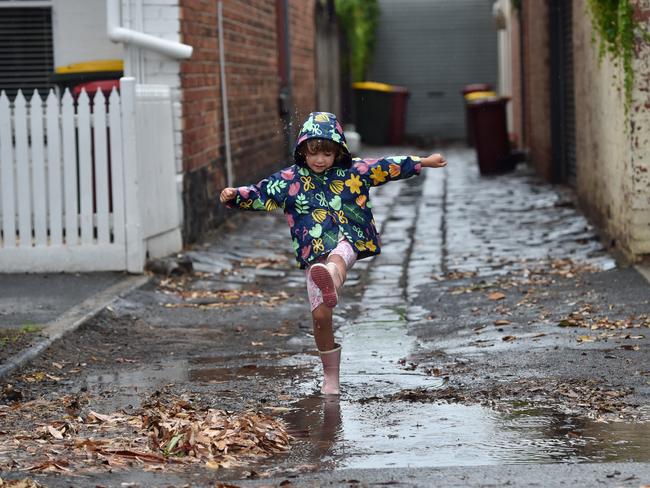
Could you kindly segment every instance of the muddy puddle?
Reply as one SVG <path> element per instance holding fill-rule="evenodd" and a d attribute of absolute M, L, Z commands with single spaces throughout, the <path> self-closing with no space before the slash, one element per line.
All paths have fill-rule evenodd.
<path fill-rule="evenodd" d="M 483 407 L 454 404 L 415 404 L 403 402 L 365 404 L 313 396 L 296 403 L 297 410 L 285 416 L 291 432 L 296 438 L 296 450 L 309 453 L 304 462 L 335 468 L 425 467 L 476 465 L 634 461 L 650 462 L 650 424 L 600 423 L 547 411 L 516 410 L 510 414 L 502 414 Z"/>

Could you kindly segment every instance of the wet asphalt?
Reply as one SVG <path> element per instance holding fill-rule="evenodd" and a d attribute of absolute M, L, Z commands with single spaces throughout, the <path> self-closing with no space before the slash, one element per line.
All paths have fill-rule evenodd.
<path fill-rule="evenodd" d="M 148 285 L 129 293 L 7 380 L 22 401 L 73 394 L 87 397 L 87 408 L 98 412 L 135 411 L 151 396 L 181 396 L 201 404 L 237 411 L 250 408 L 283 418 L 295 439 L 290 452 L 240 468 L 213 472 L 196 467 L 178 473 L 92 469 L 76 474 L 30 473 L 48 486 L 199 486 L 215 486 L 216 480 L 236 486 L 625 486 L 636 487 L 650 483 L 650 321 L 649 284 L 635 269 L 612 259 L 576 206 L 569 189 L 540 183 L 525 166 L 508 175 L 480 177 L 470 149 L 446 148 L 448 169 L 424 171 L 421 177 L 376 188 L 372 207 L 382 232 L 382 255 L 354 266 L 335 312 L 336 339 L 343 345 L 340 400 L 319 395 L 320 365 L 314 347 L 303 272 L 294 266 L 286 224 L 281 214 L 239 214 L 187 253 L 194 265 L 193 275 L 155 276 Z M 372 151 L 365 156 L 404 152 L 404 148 Z M 39 371 L 57 377 L 33 381 Z M 0 476 L 20 477 L 18 470 L 8 470 Z"/>

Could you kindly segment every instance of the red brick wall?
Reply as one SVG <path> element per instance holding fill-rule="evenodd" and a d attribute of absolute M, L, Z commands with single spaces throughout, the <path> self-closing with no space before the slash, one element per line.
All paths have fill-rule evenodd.
<path fill-rule="evenodd" d="M 314 20 L 315 10 L 315 2 L 303 0 L 290 0 L 290 6 L 292 10 L 290 33 L 292 43 L 291 52 L 293 95 L 296 108 L 296 124 L 300 125 L 311 111 L 316 110 L 317 93 L 315 76 L 316 68 L 315 24 Z"/>
<path fill-rule="evenodd" d="M 524 119 L 525 143 L 530 152 L 530 159 L 537 172 L 544 178 L 550 180 L 552 175 L 551 112 L 550 57 L 549 24 L 548 0 L 539 0 L 532 5 L 531 2 L 522 2 L 522 21 L 524 33 L 524 109 L 525 115 Z"/>
<path fill-rule="evenodd" d="M 278 108 L 279 77 L 276 0 L 223 0 L 223 25 L 231 148 L 235 184 L 254 183 L 257 178 L 272 172 L 284 164 L 282 123 Z M 214 196 L 226 185 L 224 131 L 221 92 L 218 35 L 217 0 L 181 0 L 182 17 L 181 21 L 182 41 L 195 47 L 192 58 L 182 63 L 181 78 L 183 94 L 183 158 L 185 174 L 184 202 L 185 206 L 185 240 L 191 242 L 224 217 L 223 208 L 214 205 Z M 290 28 L 293 93 L 298 118 L 314 109 L 316 94 L 314 74 L 315 54 L 314 1 L 290 0 Z"/>

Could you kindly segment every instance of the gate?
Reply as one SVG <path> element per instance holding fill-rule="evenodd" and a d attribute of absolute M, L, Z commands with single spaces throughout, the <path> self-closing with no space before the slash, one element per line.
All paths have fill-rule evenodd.
<path fill-rule="evenodd" d="M 551 129 L 554 179 L 574 186 L 576 181 L 575 107 L 574 96 L 573 29 L 573 2 L 565 0 L 552 0 L 549 5 L 550 11 L 551 82 Z"/>
<path fill-rule="evenodd" d="M 151 238 L 155 238 L 155 254 L 160 255 L 179 250 L 181 246 L 179 212 L 169 195 L 176 193 L 170 88 L 141 86 L 136 87 L 134 79 L 122 78 L 119 93 L 114 90 L 107 99 L 99 89 L 92 99 L 83 90 L 76 101 L 67 90 L 60 100 L 51 90 L 44 102 L 36 91 L 28 101 L 20 91 L 12 104 L 4 92 L 0 96 L 0 272 L 60 272 L 123 270 L 142 273 Z M 150 210 L 157 204 L 167 213 L 160 219 Z"/>

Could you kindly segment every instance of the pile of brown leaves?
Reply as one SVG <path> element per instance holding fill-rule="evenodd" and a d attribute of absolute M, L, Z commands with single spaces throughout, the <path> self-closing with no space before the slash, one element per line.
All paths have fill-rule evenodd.
<path fill-rule="evenodd" d="M 44 486 L 36 481 L 28 478 L 26 478 L 19 480 L 4 480 L 0 477 L 0 488 L 44 488 Z"/>
<path fill-rule="evenodd" d="M 0 440 L 0 470 L 77 472 L 120 468 L 138 465 L 147 470 L 171 469 L 175 466 L 200 463 L 211 469 L 239 466 L 288 450 L 292 438 L 287 433 L 283 423 L 267 415 L 251 411 L 237 413 L 207 408 L 197 408 L 187 401 L 175 398 L 164 404 L 160 402 L 146 406 L 136 414 L 116 413 L 105 415 L 90 410 L 84 415 L 63 413 L 72 399 L 65 397 L 55 401 L 42 400 L 2 407 L 4 428 Z"/>
<path fill-rule="evenodd" d="M 180 298 L 182 301 L 174 303 L 166 303 L 162 306 L 169 308 L 199 308 L 203 309 L 226 308 L 248 304 L 267 306 L 273 306 L 289 298 L 288 294 L 282 291 L 275 295 L 268 295 L 258 290 L 221 290 L 191 289 L 192 277 L 183 276 L 179 277 L 173 277 L 161 280 L 157 288 L 162 293 Z"/>
<path fill-rule="evenodd" d="M 411 402 L 438 402 L 476 404 L 490 407 L 502 412 L 509 413 L 516 409 L 515 405 L 534 404 L 540 408 L 546 408 L 573 414 L 577 414 L 600 421 L 646 420 L 636 405 L 629 404 L 625 399 L 634 392 L 629 388 L 617 389 L 601 385 L 595 380 L 522 379 L 508 384 L 497 383 L 489 387 L 472 388 L 447 385 L 441 388 L 428 389 L 422 388 L 406 389 L 390 395 L 379 397 L 375 396 L 361 399 L 359 403 L 404 401 Z"/>
<path fill-rule="evenodd" d="M 551 284 L 556 277 L 572 278 L 584 273 L 593 273 L 601 270 L 598 267 L 588 263 L 579 263 L 567 258 L 565 259 L 543 260 L 526 260 L 510 261 L 499 263 L 498 267 L 513 267 L 506 274 L 493 281 L 475 283 L 453 289 L 452 294 L 470 293 L 491 288 L 500 288 L 505 290 L 521 286 L 541 286 Z M 477 277 L 478 273 L 474 270 L 464 272 L 450 272 L 441 276 L 433 276 L 437 280 L 453 280 Z"/>
<path fill-rule="evenodd" d="M 592 305 L 586 304 L 579 309 L 569 314 L 569 316 L 561 320 L 558 325 L 565 327 L 578 327 L 587 328 L 591 330 L 597 330 L 601 329 L 612 330 L 631 329 L 650 328 L 650 316 L 645 315 L 631 316 L 626 319 L 621 319 L 613 320 L 606 317 L 598 316 L 594 316 L 594 311 Z"/>
<path fill-rule="evenodd" d="M 188 402 L 178 401 L 169 407 L 159 404 L 148 409 L 142 416 L 143 428 L 148 432 L 149 446 L 153 451 L 162 453 L 166 456 L 176 456 L 187 457 L 205 462 L 209 468 L 227 467 L 238 465 L 241 458 L 247 459 L 268 456 L 288 450 L 291 438 L 286 432 L 282 423 L 266 415 L 253 412 L 234 414 L 221 410 L 210 409 L 202 411 L 195 410 Z"/>

